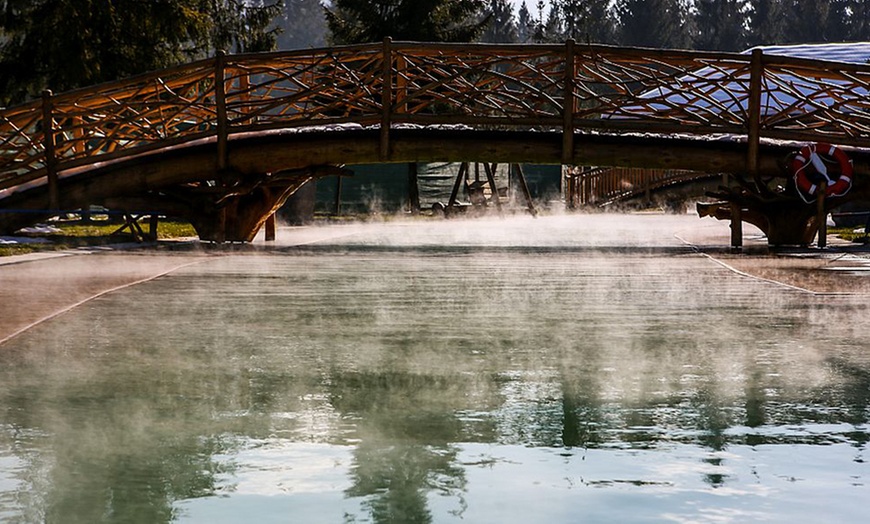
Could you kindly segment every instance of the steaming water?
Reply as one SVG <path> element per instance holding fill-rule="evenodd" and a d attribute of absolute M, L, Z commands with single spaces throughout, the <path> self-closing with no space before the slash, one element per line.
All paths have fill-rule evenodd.
<path fill-rule="evenodd" d="M 215 256 L 153 281 L 103 296 L 5 344 L 0 352 L 0 522 L 375 522 L 866 522 L 870 353 L 866 348 L 867 305 L 860 298 L 815 296 L 733 274 L 674 240 L 675 219 L 638 217 L 623 223 L 595 217 L 354 227 L 318 232 L 327 241 L 258 255 Z"/>

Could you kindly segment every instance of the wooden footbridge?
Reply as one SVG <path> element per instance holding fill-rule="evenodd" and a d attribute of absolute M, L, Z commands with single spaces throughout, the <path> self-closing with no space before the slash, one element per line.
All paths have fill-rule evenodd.
<path fill-rule="evenodd" d="M 594 45 L 511 45 L 400 43 L 387 40 L 377 44 L 261 54 L 225 55 L 114 82 L 58 94 L 45 93 L 41 100 L 0 110 L 0 232 L 10 232 L 59 212 L 96 205 L 131 213 L 157 213 L 188 217 L 204 240 L 248 240 L 295 189 L 311 178 L 339 173 L 344 164 L 434 161 L 528 163 L 680 169 L 718 173 L 742 173 L 757 180 L 781 174 L 781 161 L 797 142 L 825 141 L 850 147 L 858 184 L 870 171 L 870 66 L 771 56 L 756 50 L 752 55 L 609 47 Z"/>

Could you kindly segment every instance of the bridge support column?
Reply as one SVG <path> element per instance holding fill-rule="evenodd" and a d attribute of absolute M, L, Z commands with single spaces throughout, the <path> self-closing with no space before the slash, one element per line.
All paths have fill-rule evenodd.
<path fill-rule="evenodd" d="M 189 219 L 201 240 L 216 242 L 250 242 L 267 221 L 304 182 L 289 182 L 280 186 L 271 185 L 256 187 L 249 193 L 227 197 L 218 204 L 200 206 L 192 212 Z"/>

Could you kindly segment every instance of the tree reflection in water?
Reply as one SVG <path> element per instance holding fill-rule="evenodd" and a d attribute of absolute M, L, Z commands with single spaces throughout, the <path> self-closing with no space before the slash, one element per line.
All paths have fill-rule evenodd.
<path fill-rule="evenodd" d="M 344 374 L 332 378 L 330 392 L 333 406 L 345 415 L 357 420 L 356 437 L 360 440 L 353 451 L 354 461 L 350 474 L 353 485 L 345 493 L 351 497 L 365 497 L 375 523 L 427 523 L 432 521 L 427 499 L 432 494 L 458 498 L 458 515 L 464 506 L 465 470 L 457 461 L 458 448 L 451 443 L 462 441 L 463 427 L 455 414 L 464 408 L 463 382 L 458 375 L 441 377 L 390 372 Z"/>

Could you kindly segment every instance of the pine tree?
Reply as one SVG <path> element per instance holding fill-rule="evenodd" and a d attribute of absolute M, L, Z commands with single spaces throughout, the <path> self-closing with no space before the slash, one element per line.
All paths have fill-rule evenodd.
<path fill-rule="evenodd" d="M 820 43 L 841 41 L 839 28 L 835 28 L 836 17 L 831 8 L 832 4 L 831 0 L 791 0 L 787 14 L 788 28 L 787 41 L 793 43 Z"/>
<path fill-rule="evenodd" d="M 0 45 L 0 105 L 18 103 L 37 96 L 45 88 L 60 91 L 112 80 L 173 65 L 213 53 L 215 49 L 250 51 L 268 49 L 274 42 L 275 34 L 267 29 L 276 10 L 272 0 L 267 5 L 260 1 L 249 5 L 241 0 L 165 0 L 158 2 L 135 0 L 105 0 L 98 2 L 82 0 L 6 0 L 0 3 L 0 31 L 3 35 Z"/>
<path fill-rule="evenodd" d="M 609 0 L 560 0 L 558 2 L 563 20 L 564 36 L 578 41 L 603 42 L 612 42 L 614 38 L 614 19 Z"/>
<path fill-rule="evenodd" d="M 322 46 L 326 44 L 326 36 L 327 30 L 325 17 L 320 0 L 284 0 L 284 7 L 282 12 L 276 19 L 276 26 L 282 31 L 277 40 L 277 48 L 282 49 L 302 49 Z"/>
<path fill-rule="evenodd" d="M 388 36 L 396 40 L 437 41 L 473 41 L 490 21 L 482 14 L 485 4 L 484 0 L 334 0 L 331 7 L 324 7 L 331 42 L 338 44 L 347 44 L 379 41 Z"/>
<path fill-rule="evenodd" d="M 558 3 L 553 3 L 546 18 L 541 25 L 540 32 L 537 39 L 538 42 L 563 42 L 566 38 L 564 23 L 564 17 L 562 16 L 561 5 Z"/>
<path fill-rule="evenodd" d="M 279 30 L 273 26 L 272 21 L 280 12 L 282 7 L 281 0 L 220 0 L 211 2 L 211 9 L 210 13 L 212 20 L 210 42 L 212 49 L 240 53 L 269 51 L 275 48 Z"/>
<path fill-rule="evenodd" d="M 689 43 L 689 33 L 687 29 L 688 16 L 686 7 L 678 0 L 616 0 L 616 11 L 618 19 L 618 40 L 622 45 L 661 48 L 686 48 Z"/>
<path fill-rule="evenodd" d="M 745 19 L 743 12 L 745 4 L 744 0 L 696 0 L 694 48 L 698 49 L 728 51 L 739 51 L 746 48 L 746 31 L 744 27 Z"/>
<path fill-rule="evenodd" d="M 533 41 L 535 36 L 537 26 L 539 22 L 532 16 L 525 3 L 523 3 L 518 10 L 517 33 L 518 42 L 524 43 Z"/>
<path fill-rule="evenodd" d="M 870 3 L 866 0 L 834 0 L 836 18 L 834 21 L 840 31 L 843 40 L 848 41 L 865 41 L 870 40 Z"/>
<path fill-rule="evenodd" d="M 785 0 L 750 0 L 748 44 L 752 46 L 761 45 L 772 45 L 786 42 L 788 33 Z"/>
<path fill-rule="evenodd" d="M 506 0 L 489 0 L 489 5 L 487 9 L 487 15 L 489 18 L 489 22 L 480 38 L 480 42 L 501 43 L 514 43 L 518 41 L 518 30 L 511 4 Z"/>

